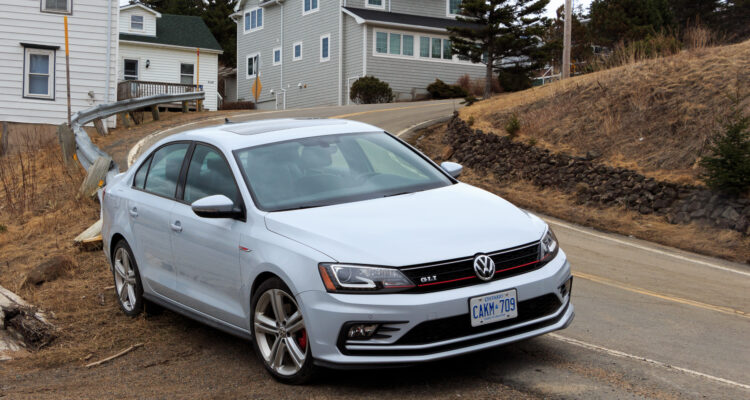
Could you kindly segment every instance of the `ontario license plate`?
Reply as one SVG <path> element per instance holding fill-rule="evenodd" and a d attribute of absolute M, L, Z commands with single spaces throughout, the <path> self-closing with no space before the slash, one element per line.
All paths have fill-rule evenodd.
<path fill-rule="evenodd" d="M 504 320 L 515 318 L 518 316 L 518 304 L 517 300 L 516 289 L 512 289 L 485 295 L 478 297 L 470 298 L 469 305 L 469 310 L 472 327 L 484 325 Z"/>

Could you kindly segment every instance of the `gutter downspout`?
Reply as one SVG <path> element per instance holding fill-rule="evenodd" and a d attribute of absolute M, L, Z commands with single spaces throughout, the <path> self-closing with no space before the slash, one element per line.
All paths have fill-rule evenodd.
<path fill-rule="evenodd" d="M 281 46 L 281 52 L 280 57 L 281 61 L 280 70 L 280 87 L 282 91 L 283 95 L 283 110 L 286 110 L 286 91 L 283 84 L 283 72 L 285 63 L 283 59 L 283 53 L 285 48 L 284 39 L 284 3 L 276 0 L 276 2 L 280 7 L 280 17 L 281 19 L 280 24 L 281 32 L 280 36 Z"/>
<path fill-rule="evenodd" d="M 345 0 L 340 0 L 340 6 L 338 14 L 339 29 L 338 30 L 338 83 L 338 99 L 337 103 L 339 107 L 342 105 L 343 74 L 343 57 L 342 59 L 343 51 L 343 1 Z"/>
<path fill-rule="evenodd" d="M 105 93 L 105 103 L 110 103 L 110 98 L 111 84 L 110 82 L 112 73 L 111 72 L 111 58 L 112 26 L 112 0 L 107 0 L 108 2 L 107 36 L 106 64 L 105 68 L 106 72 Z M 107 125 L 105 122 L 105 130 L 107 129 Z"/>

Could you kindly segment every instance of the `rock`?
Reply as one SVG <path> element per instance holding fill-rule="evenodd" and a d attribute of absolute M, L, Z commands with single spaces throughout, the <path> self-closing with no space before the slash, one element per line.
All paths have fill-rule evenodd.
<path fill-rule="evenodd" d="M 27 275 L 22 285 L 23 286 L 38 285 L 44 282 L 50 282 L 57 279 L 75 266 L 74 262 L 69 258 L 64 256 L 57 256 L 43 262 L 31 270 Z"/>
<path fill-rule="evenodd" d="M 722 212 L 721 217 L 727 219 L 731 221 L 735 221 L 740 215 L 733 207 L 729 206 L 727 206 L 723 213 Z"/>
<path fill-rule="evenodd" d="M 441 156 L 443 160 L 447 160 L 450 159 L 454 152 L 453 147 L 451 146 L 445 146 L 442 151 L 441 154 Z"/>
<path fill-rule="evenodd" d="M 600 153 L 594 150 L 590 150 L 592 151 L 588 151 L 586 155 L 586 159 L 591 160 L 593 160 L 600 157 L 601 155 Z"/>
<path fill-rule="evenodd" d="M 705 216 L 706 216 L 706 210 L 703 208 L 702 208 L 694 211 L 689 214 L 690 218 L 694 219 L 701 218 Z"/>

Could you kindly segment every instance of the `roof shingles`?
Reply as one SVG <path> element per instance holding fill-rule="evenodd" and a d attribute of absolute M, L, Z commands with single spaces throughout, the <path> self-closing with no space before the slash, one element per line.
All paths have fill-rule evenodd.
<path fill-rule="evenodd" d="M 120 33 L 120 40 L 187 47 L 197 48 L 221 51 L 222 49 L 220 45 L 204 22 L 200 17 L 168 14 L 162 14 L 162 17 L 157 19 L 157 23 L 156 36 L 136 35 L 132 34 Z"/>

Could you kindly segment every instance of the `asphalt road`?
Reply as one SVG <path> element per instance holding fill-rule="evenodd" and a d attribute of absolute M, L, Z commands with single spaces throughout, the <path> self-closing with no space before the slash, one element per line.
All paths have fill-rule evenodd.
<path fill-rule="evenodd" d="M 450 379 L 456 379 L 453 395 L 485 397 L 503 396 L 503 392 L 492 392 L 495 384 L 533 397 L 556 398 L 705 398 L 750 399 L 750 267 L 701 256 L 617 235 L 607 234 L 548 218 L 572 264 L 574 273 L 573 300 L 576 307 L 576 320 L 566 330 L 459 360 L 412 368 L 399 372 L 378 372 L 371 375 L 349 374 L 344 392 L 328 389 L 319 393 L 312 389 L 309 395 L 351 394 L 374 389 L 372 379 L 394 378 L 405 391 L 418 390 L 416 386 L 425 384 L 451 388 Z M 374 124 L 398 135 L 418 124 L 449 116 L 457 105 L 450 101 L 367 106 L 335 107 L 276 112 L 255 112 L 233 117 L 238 121 L 284 117 L 333 117 L 353 119 Z M 147 145 L 169 134 L 218 122 L 214 120 L 192 124 L 164 131 L 147 140 Z M 414 384 L 410 385 L 406 377 L 412 377 Z"/>

